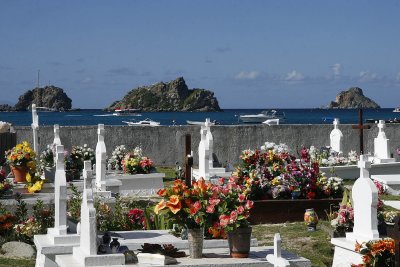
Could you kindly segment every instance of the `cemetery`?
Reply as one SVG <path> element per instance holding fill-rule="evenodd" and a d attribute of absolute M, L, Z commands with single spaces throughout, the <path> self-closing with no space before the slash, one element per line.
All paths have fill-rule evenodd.
<path fill-rule="evenodd" d="M 203 126 L 192 126 L 197 135 L 186 133 L 178 137 L 181 146 L 175 170 L 170 169 L 169 174 L 157 171 L 160 162 L 156 154 L 148 150 L 145 142 L 127 143 L 122 139 L 118 145 L 109 147 L 112 129 L 101 124 L 83 138 L 92 139 L 86 143 L 72 143 L 65 133 L 67 127 L 53 126 L 51 139 L 41 132 L 38 115 L 33 104 L 32 111 L 31 139 L 17 143 L 18 137 L 8 145 L 0 175 L 0 244 L 5 258 L 10 243 L 17 241 L 35 247 L 29 266 L 111 266 L 246 266 L 363 266 L 369 261 L 399 263 L 400 224 L 397 210 L 386 205 L 386 200 L 400 195 L 400 166 L 393 154 L 391 140 L 387 138 L 385 122 L 380 120 L 376 126 L 362 125 L 362 111 L 359 124 L 348 131 L 358 131 L 356 152 L 344 147 L 347 136 L 341 130 L 339 119 L 333 121 L 333 128 L 318 149 L 310 143 L 293 145 L 290 140 L 274 143 L 269 138 L 250 148 L 242 149 L 237 158 L 221 166 L 221 157 L 217 156 L 216 144 L 228 141 L 215 133 L 215 127 L 208 118 Z M 373 126 L 378 131 L 373 140 L 373 154 L 364 151 L 364 132 L 372 131 Z M 301 250 L 311 244 L 316 248 L 314 252 Z M 343 156 L 345 151 L 350 153 L 350 157 Z"/>

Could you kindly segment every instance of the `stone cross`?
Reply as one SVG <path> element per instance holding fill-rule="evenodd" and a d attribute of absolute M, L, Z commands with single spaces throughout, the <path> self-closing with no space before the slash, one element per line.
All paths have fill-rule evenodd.
<path fill-rule="evenodd" d="M 210 118 L 206 118 L 205 124 L 205 128 L 207 132 L 206 135 L 206 141 L 208 144 L 210 158 L 209 156 L 209 168 L 212 169 L 213 167 L 213 136 L 211 132 L 211 127 L 210 127 L 212 124 L 210 120 Z"/>
<path fill-rule="evenodd" d="M 270 263 L 274 264 L 274 267 L 285 267 L 290 266 L 290 265 L 289 261 L 281 257 L 281 238 L 279 233 L 275 233 L 274 238 L 274 254 L 268 254 L 266 258 Z"/>
<path fill-rule="evenodd" d="M 360 176 L 353 185 L 352 192 L 352 200 L 354 211 L 354 225 L 352 233 L 346 233 L 346 237 L 351 240 L 357 241 L 359 243 L 377 239 L 379 238 L 377 218 L 378 191 L 375 185 L 369 177 L 369 170 L 371 167 L 371 162 L 366 160 L 362 154 L 358 163 L 358 167 L 360 168 Z"/>
<path fill-rule="evenodd" d="M 53 144 L 57 145 L 61 145 L 61 142 L 59 132 L 60 131 L 59 126 L 60 125 L 56 124 L 54 126 L 54 135 Z"/>
<path fill-rule="evenodd" d="M 339 153 L 342 153 L 342 147 L 343 147 L 342 143 L 343 135 L 341 131 L 338 127 L 338 126 L 340 122 L 338 118 L 335 118 L 333 122 L 334 128 L 331 132 L 330 135 L 330 145 L 331 149 Z"/>
<path fill-rule="evenodd" d="M 99 123 L 97 132 L 98 136 L 98 141 L 96 147 L 96 163 L 95 167 L 96 173 L 96 183 L 97 191 L 105 191 L 106 189 L 105 177 L 106 171 L 106 146 L 104 141 L 104 137 L 105 133 L 104 124 L 100 124 Z"/>
<path fill-rule="evenodd" d="M 93 190 L 91 186 L 92 184 L 92 178 L 91 161 L 84 161 L 84 168 L 83 173 L 84 183 L 83 196 L 81 210 L 81 225 L 80 250 L 86 255 L 97 255 L 97 233 L 96 214 L 96 210 L 94 206 Z"/>
<path fill-rule="evenodd" d="M 387 227 L 387 236 L 393 239 L 395 244 L 395 250 L 394 248 L 395 254 L 395 265 L 393 266 L 400 266 L 400 217 L 398 216 L 396 216 L 394 220 L 394 224 L 393 227 Z"/>
<path fill-rule="evenodd" d="M 209 162 L 210 156 L 209 145 L 207 141 L 206 134 L 207 136 L 207 131 L 205 127 L 201 126 L 201 132 L 200 130 L 201 140 L 199 146 L 198 152 L 199 154 L 199 176 L 205 178 L 203 179 L 208 180 L 210 178 L 209 169 Z"/>
<path fill-rule="evenodd" d="M 66 218 L 67 210 L 67 188 L 65 171 L 64 166 L 64 146 L 60 145 L 56 145 L 56 169 L 54 187 L 54 197 L 55 207 L 54 228 L 49 228 L 47 233 L 54 235 L 67 235 L 67 216 Z"/>
<path fill-rule="evenodd" d="M 33 148 L 36 153 L 38 159 L 39 155 L 39 144 L 38 133 L 39 123 L 39 119 L 36 108 L 36 104 L 32 104 L 32 122 L 31 126 L 33 131 Z"/>
<path fill-rule="evenodd" d="M 371 126 L 363 124 L 363 110 L 361 109 L 359 109 L 359 124 L 357 125 L 353 125 L 352 128 L 354 129 L 358 129 L 359 131 L 359 138 L 360 152 L 359 150 L 360 155 L 364 154 L 364 148 L 363 144 L 364 134 L 363 130 L 366 129 L 370 129 L 371 127 Z"/>
<path fill-rule="evenodd" d="M 377 136 L 374 140 L 374 156 L 379 159 L 388 159 L 390 158 L 389 147 L 389 139 L 387 139 L 384 129 L 385 129 L 385 121 L 383 120 L 379 120 L 378 126 L 379 130 L 379 132 Z"/>

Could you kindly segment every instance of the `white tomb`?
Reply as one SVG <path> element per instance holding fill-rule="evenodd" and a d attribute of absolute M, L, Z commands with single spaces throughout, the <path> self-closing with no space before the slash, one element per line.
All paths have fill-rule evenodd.
<path fill-rule="evenodd" d="M 69 255 L 56 255 L 56 262 L 60 267 L 81 266 L 79 267 L 94 266 L 102 266 L 125 265 L 125 256 L 122 254 L 104 254 L 98 255 L 97 252 L 98 248 L 97 241 L 97 233 L 96 210 L 94 206 L 94 201 L 93 190 L 91 189 L 92 179 L 91 161 L 84 161 L 84 170 L 83 174 L 84 178 L 84 187 L 81 211 L 81 233 L 79 246 L 73 248 L 73 253 Z"/>
<path fill-rule="evenodd" d="M 54 187 L 55 217 L 54 228 L 49 228 L 47 235 L 35 235 L 34 240 L 37 250 L 36 267 L 40 267 L 44 266 L 48 267 L 53 266 L 57 266 L 54 261 L 55 259 L 55 255 L 71 253 L 73 246 L 77 246 L 79 243 L 79 235 L 71 234 L 67 234 L 67 212 L 66 208 L 67 198 L 67 187 L 64 166 L 64 147 L 61 145 L 57 145 L 56 150 L 56 173 Z"/>
<path fill-rule="evenodd" d="M 53 144 L 56 145 L 60 145 L 62 144 L 61 141 L 59 133 L 60 133 L 60 129 L 58 124 L 55 124 L 54 127 L 53 132 L 54 130 L 54 135 Z"/>
<path fill-rule="evenodd" d="M 374 140 L 374 163 L 386 163 L 395 162 L 395 158 L 391 158 L 390 152 L 389 139 L 387 139 L 386 135 L 384 130 L 386 126 L 384 120 L 379 120 L 378 126 L 379 130 L 377 137 Z"/>
<path fill-rule="evenodd" d="M 36 108 L 36 104 L 32 104 L 32 122 L 31 126 L 33 131 L 33 150 L 35 151 L 37 159 L 39 159 L 40 152 L 39 149 L 38 129 L 39 127 L 39 119 Z"/>
<path fill-rule="evenodd" d="M 274 254 L 268 254 L 266 258 L 270 263 L 274 264 L 274 267 L 286 267 L 290 266 L 290 265 L 289 261 L 282 257 L 281 246 L 281 238 L 279 233 L 275 233 L 274 238 Z"/>
<path fill-rule="evenodd" d="M 339 153 L 342 153 L 343 144 L 342 146 L 343 140 L 343 135 L 341 131 L 338 127 L 338 126 L 340 123 L 339 119 L 337 118 L 335 118 L 333 122 L 334 128 L 331 132 L 330 135 L 330 145 L 331 149 Z"/>
<path fill-rule="evenodd" d="M 106 186 L 106 147 L 104 139 L 105 133 L 104 124 L 100 124 L 99 123 L 97 132 L 98 136 L 98 141 L 96 147 L 96 160 L 95 169 L 96 177 L 95 186 L 96 184 L 95 190 L 97 195 L 100 196 L 108 198 L 112 197 L 111 196 L 111 191 L 107 191 Z"/>
<path fill-rule="evenodd" d="M 377 216 L 378 192 L 376 187 L 370 178 L 369 171 L 371 166 L 371 162 L 365 160 L 364 155 L 361 155 L 358 164 L 360 171 L 360 176 L 354 184 L 352 190 L 352 200 L 354 211 L 354 223 L 353 232 L 347 233 L 345 238 L 332 238 L 331 243 L 335 246 L 335 250 L 333 262 L 333 267 L 344 266 L 349 266 L 352 264 L 358 264 L 362 262 L 362 255 L 355 251 L 356 242 L 360 243 L 369 241 L 379 239 Z"/>
<path fill-rule="evenodd" d="M 193 170 L 193 175 L 196 180 L 202 177 L 207 180 L 215 176 L 220 177 L 230 177 L 232 172 L 226 172 L 225 168 L 215 167 L 213 165 L 213 142 L 214 144 L 213 136 L 211 132 L 211 126 L 212 124 L 209 118 L 207 118 L 204 126 L 201 126 L 200 135 L 201 139 L 200 140 L 198 151 L 199 159 L 199 168 Z"/>

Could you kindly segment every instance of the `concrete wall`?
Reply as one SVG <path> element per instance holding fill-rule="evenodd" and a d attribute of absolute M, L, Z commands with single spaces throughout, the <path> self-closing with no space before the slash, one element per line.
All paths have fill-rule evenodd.
<path fill-rule="evenodd" d="M 214 158 L 222 164 L 228 162 L 235 164 L 239 162 L 239 156 L 242 150 L 249 148 L 253 149 L 259 147 L 265 142 L 286 143 L 295 155 L 302 145 L 308 147 L 312 145 L 319 147 L 329 145 L 329 135 L 333 125 L 279 125 L 275 126 L 257 125 L 237 125 L 235 126 L 215 126 L 211 128 L 214 139 Z M 125 145 L 130 148 L 140 145 L 146 155 L 153 159 L 157 166 L 174 166 L 177 161 L 182 162 L 184 154 L 184 138 L 187 133 L 192 135 L 192 148 L 196 165 L 198 161 L 198 146 L 200 139 L 200 126 L 168 126 L 152 127 L 106 126 L 105 140 L 108 154 L 118 145 Z M 68 151 L 72 145 L 81 145 L 86 144 L 94 149 L 97 142 L 97 126 L 66 126 L 60 128 L 60 139 Z M 359 150 L 358 131 L 352 129 L 350 125 L 339 125 L 345 138 L 343 142 L 345 153 L 351 150 Z M 386 134 L 390 140 L 391 152 L 397 157 L 396 150 L 400 145 L 400 125 L 387 125 Z M 39 141 L 41 150 L 53 141 L 53 127 L 44 126 L 39 128 Z M 373 124 L 371 130 L 364 130 L 364 151 L 373 153 L 373 140 L 377 135 L 379 129 Z M 32 131 L 30 127 L 21 127 L 15 127 L 17 134 L 17 143 L 26 140 L 32 143 Z"/>

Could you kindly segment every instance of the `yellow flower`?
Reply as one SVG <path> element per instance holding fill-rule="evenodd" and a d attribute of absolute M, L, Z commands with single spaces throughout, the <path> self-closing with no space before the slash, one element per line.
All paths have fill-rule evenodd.
<path fill-rule="evenodd" d="M 32 178 L 30 173 L 28 172 L 26 175 L 26 180 L 29 184 L 32 180 Z"/>
<path fill-rule="evenodd" d="M 28 186 L 28 192 L 30 193 L 34 193 L 40 191 L 42 189 L 43 181 L 41 180 L 42 181 L 37 181 L 36 183 L 31 186 Z"/>

